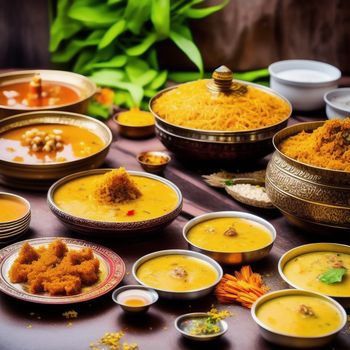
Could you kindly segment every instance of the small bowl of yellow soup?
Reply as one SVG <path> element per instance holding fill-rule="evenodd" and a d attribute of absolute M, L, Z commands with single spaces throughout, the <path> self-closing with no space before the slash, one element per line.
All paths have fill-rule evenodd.
<path fill-rule="evenodd" d="M 207 255 L 219 262 L 225 264 L 248 264 L 266 257 L 269 253 L 272 247 L 276 237 L 276 230 L 269 222 L 257 216 L 248 213 L 232 211 L 223 211 L 204 214 L 189 221 L 183 228 L 183 237 L 188 243 L 190 249 Z"/>
<path fill-rule="evenodd" d="M 266 340 L 284 347 L 305 348 L 309 348 L 322 347 L 328 344 L 345 325 L 347 320 L 347 315 L 343 307 L 333 299 L 318 293 L 302 290 L 293 290 L 289 289 L 269 293 L 259 298 L 254 304 L 251 310 L 251 314 L 254 320 L 260 328 L 261 335 Z"/>
<path fill-rule="evenodd" d="M 350 306 L 350 246 L 336 243 L 314 243 L 297 247 L 286 252 L 279 260 L 278 268 L 280 276 L 292 287 L 312 291 L 326 295 L 336 299 L 343 305 Z"/>
<path fill-rule="evenodd" d="M 9 242 L 14 239 L 23 234 L 28 230 L 31 218 L 31 212 L 30 203 L 24 198 L 14 194 L 4 192 L 0 192 L 0 243 L 4 243 Z"/>
<path fill-rule="evenodd" d="M 158 293 L 160 297 L 171 299 L 190 300 L 202 297 L 210 293 L 223 276 L 223 271 L 220 265 L 215 261 L 206 255 L 196 252 L 179 249 L 171 249 L 154 252 L 146 255 L 137 260 L 132 267 L 132 273 L 137 282 L 146 287 L 155 289 Z"/>
<path fill-rule="evenodd" d="M 40 111 L 20 114 L 0 120 L 0 171 L 4 181 L 12 186 L 28 188 L 48 188 L 54 181 L 67 175 L 80 171 L 99 167 L 105 159 L 112 141 L 112 134 L 109 128 L 102 122 L 84 115 L 59 111 Z"/>
<path fill-rule="evenodd" d="M 159 151 L 146 151 L 148 152 L 143 152 L 138 155 L 137 158 L 138 161 L 144 170 L 151 173 L 160 174 L 164 171 L 169 162 L 170 162 L 171 158 L 167 153 Z"/>
<path fill-rule="evenodd" d="M 134 108 L 128 111 L 118 113 L 112 118 L 118 126 L 118 130 L 121 135 L 125 137 L 134 139 L 145 138 L 149 137 L 154 135 L 155 131 L 155 119 L 153 115 L 149 112 L 140 110 L 138 108 Z"/>
<path fill-rule="evenodd" d="M 169 224 L 180 214 L 182 207 L 182 195 L 177 186 L 167 179 L 148 173 L 136 171 L 127 172 L 141 193 L 139 198 L 120 203 L 101 203 L 95 195 L 97 185 L 105 175 L 113 171 L 113 169 L 96 169 L 68 175 L 51 186 L 48 192 L 48 206 L 64 225 L 73 230 L 92 236 L 118 238 L 138 237 L 147 234 L 159 231 Z"/>

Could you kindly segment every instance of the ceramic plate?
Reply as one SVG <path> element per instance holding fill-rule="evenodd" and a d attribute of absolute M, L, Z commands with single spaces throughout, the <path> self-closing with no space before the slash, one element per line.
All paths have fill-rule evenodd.
<path fill-rule="evenodd" d="M 68 238 L 54 237 L 47 237 L 34 239 L 18 242 L 0 250 L 0 290 L 9 295 L 19 299 L 36 303 L 47 304 L 66 304 L 82 302 L 102 296 L 117 286 L 123 279 L 125 272 L 125 265 L 121 257 L 109 249 L 99 245 L 82 240 Z M 78 250 L 88 246 L 92 249 L 95 256 L 100 262 L 100 280 L 92 286 L 83 288 L 80 294 L 68 296 L 50 296 L 47 294 L 34 294 L 27 292 L 24 288 L 23 284 L 17 283 L 11 283 L 9 277 L 8 273 L 12 264 L 17 257 L 20 249 L 25 242 L 29 243 L 34 247 L 47 245 L 56 239 L 60 239 L 66 243 L 68 248 Z"/>

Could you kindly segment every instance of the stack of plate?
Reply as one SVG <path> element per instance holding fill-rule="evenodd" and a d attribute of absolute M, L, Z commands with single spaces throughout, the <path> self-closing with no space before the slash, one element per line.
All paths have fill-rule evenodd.
<path fill-rule="evenodd" d="M 31 216 L 31 210 L 29 202 L 25 198 L 10 193 L 0 192 L 0 198 L 6 199 L 10 199 L 15 200 L 24 204 L 27 209 L 24 215 L 14 220 L 10 221 L 0 221 L 0 244 L 5 244 L 14 240 L 23 234 L 28 230 L 30 224 Z"/>

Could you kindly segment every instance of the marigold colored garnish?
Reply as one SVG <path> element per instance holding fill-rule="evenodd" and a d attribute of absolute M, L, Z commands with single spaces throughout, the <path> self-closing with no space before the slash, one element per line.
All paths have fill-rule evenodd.
<path fill-rule="evenodd" d="M 216 288 L 215 294 L 219 302 L 224 304 L 229 303 L 236 302 L 240 303 L 243 307 L 251 308 L 254 302 L 261 296 L 267 293 L 269 289 L 263 282 L 261 275 L 253 272 L 250 266 L 243 266 L 240 271 L 235 271 L 234 276 L 229 274 L 225 274 L 221 280 Z"/>

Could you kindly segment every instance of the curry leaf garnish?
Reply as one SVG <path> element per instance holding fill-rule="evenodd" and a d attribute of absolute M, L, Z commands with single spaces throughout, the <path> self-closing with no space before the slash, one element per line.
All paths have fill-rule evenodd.
<path fill-rule="evenodd" d="M 331 268 L 325 272 L 320 275 L 319 275 L 318 279 L 322 282 L 326 284 L 329 284 L 338 283 L 342 281 L 344 275 L 346 274 L 347 270 L 346 268 L 342 267 L 340 268 Z"/>
<path fill-rule="evenodd" d="M 232 180 L 225 180 L 225 185 L 228 186 L 232 186 L 234 184 Z"/>

